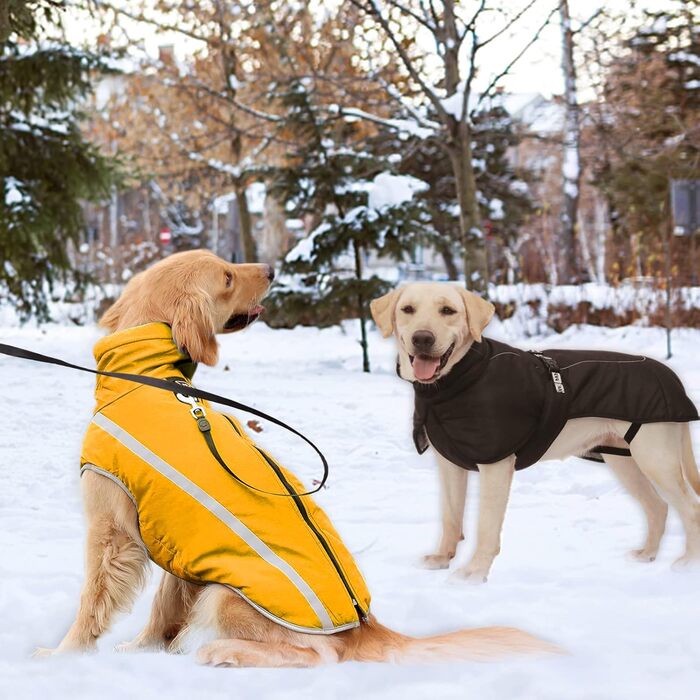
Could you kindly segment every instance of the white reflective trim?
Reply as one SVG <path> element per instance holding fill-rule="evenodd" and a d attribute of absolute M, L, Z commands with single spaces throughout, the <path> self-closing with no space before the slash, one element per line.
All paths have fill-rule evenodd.
<path fill-rule="evenodd" d="M 212 585 L 224 585 L 229 589 L 238 595 L 261 614 L 272 621 L 293 631 L 300 632 L 307 634 L 329 635 L 359 627 L 360 621 L 353 622 L 331 628 L 326 628 L 322 629 L 305 627 L 294 624 L 274 615 L 264 608 L 254 602 L 238 589 L 228 584 L 209 584 Z"/>
<path fill-rule="evenodd" d="M 96 413 L 92 422 L 109 434 L 146 463 L 189 495 L 227 526 L 267 563 L 275 567 L 285 575 L 300 592 L 317 615 L 324 630 L 336 630 L 323 604 L 309 585 L 290 564 L 276 554 L 245 525 L 210 495 L 142 444 L 122 428 L 101 413 Z"/>
<path fill-rule="evenodd" d="M 136 508 L 138 508 L 136 500 L 126 486 L 115 475 L 92 464 L 86 463 L 81 467 L 80 474 L 81 478 L 85 471 L 91 471 L 109 479 L 118 485 L 130 499 Z"/>

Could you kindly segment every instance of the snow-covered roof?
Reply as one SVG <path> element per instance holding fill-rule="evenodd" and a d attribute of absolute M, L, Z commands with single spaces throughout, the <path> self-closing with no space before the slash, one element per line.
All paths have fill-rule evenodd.
<path fill-rule="evenodd" d="M 502 95 L 503 105 L 510 115 L 523 123 L 531 132 L 544 135 L 561 132 L 564 128 L 565 108 L 563 104 L 547 99 L 539 93 L 517 93 Z"/>

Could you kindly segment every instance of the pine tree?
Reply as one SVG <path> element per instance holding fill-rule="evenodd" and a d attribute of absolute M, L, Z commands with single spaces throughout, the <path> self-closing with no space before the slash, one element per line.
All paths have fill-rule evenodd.
<path fill-rule="evenodd" d="M 303 80 L 294 79 L 276 89 L 276 97 L 285 107 L 285 130 L 296 135 L 297 144 L 283 167 L 271 168 L 267 173 L 270 190 L 285 204 L 290 217 L 311 219 L 313 231 L 289 252 L 282 267 L 282 277 L 291 276 L 293 284 L 279 287 L 269 299 L 285 315 L 296 320 L 312 311 L 316 325 L 330 325 L 348 317 L 359 318 L 364 371 L 370 371 L 366 328 L 370 300 L 388 291 L 389 284 L 375 275 L 366 277 L 365 261 L 368 254 L 374 253 L 400 260 L 412 250 L 419 239 L 430 235 L 429 215 L 421 206 L 410 202 L 411 195 L 397 196 L 394 188 L 421 189 L 424 185 L 414 178 L 393 176 L 388 158 L 375 155 L 364 149 L 363 140 L 358 140 L 357 123 L 349 123 L 314 103 L 314 95 Z"/>
<path fill-rule="evenodd" d="M 528 189 L 529 174 L 513 167 L 508 159 L 508 149 L 516 145 L 520 137 L 518 128 L 502 104 L 501 97 L 495 97 L 471 114 L 473 142 L 472 149 L 479 212 L 478 227 L 486 236 L 491 281 L 495 283 L 517 274 L 519 245 L 521 241 L 521 224 L 534 208 Z M 440 143 L 431 138 L 423 139 L 386 129 L 372 140 L 373 147 L 386 156 L 401 154 L 400 163 L 396 166 L 398 171 L 415 177 L 426 183 L 427 187 L 415 196 L 426 206 L 437 235 L 430 242 L 443 258 L 448 278 L 457 280 L 460 272 L 457 263 L 465 254 L 460 228 L 456 186 L 453 170 Z M 435 119 L 430 111 L 427 118 Z"/>
<path fill-rule="evenodd" d="M 84 139 L 80 126 L 81 119 L 80 102 L 89 92 L 94 72 L 107 70 L 105 63 L 98 55 L 67 45 L 60 37 L 61 7 L 51 0 L 8 0 L 5 28 L 0 37 L 0 170 L 2 181 L 0 192 L 0 292 L 16 303 L 20 315 L 25 318 L 34 315 L 41 319 L 48 319 L 47 297 L 56 282 L 74 285 L 83 281 L 71 268 L 68 252 L 69 243 L 77 241 L 82 229 L 81 200 L 97 200 L 107 195 L 117 173 L 116 163 L 101 155 L 96 147 Z"/>

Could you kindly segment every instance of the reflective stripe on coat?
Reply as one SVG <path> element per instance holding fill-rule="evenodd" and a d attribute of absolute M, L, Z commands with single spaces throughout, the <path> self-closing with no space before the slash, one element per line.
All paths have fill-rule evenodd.
<path fill-rule="evenodd" d="M 218 583 L 230 586 L 267 617 L 290 628 L 307 632 L 332 633 L 356 626 L 369 609 L 370 595 L 354 560 L 328 518 L 309 496 L 295 498 L 266 495 L 245 487 L 229 475 L 211 454 L 192 414 L 191 400 L 173 393 L 117 379 L 100 377 L 97 381 L 95 414 L 83 442 L 81 465 L 115 479 L 127 492 L 137 506 L 140 532 L 152 561 L 175 576 L 196 583 Z M 195 369 L 188 357 L 178 350 L 168 325 L 156 322 L 103 337 L 94 348 L 99 370 L 135 373 L 187 382 Z M 196 402 L 205 409 L 216 445 L 225 462 L 241 479 L 267 492 L 285 493 L 289 484 L 297 493 L 306 490 L 296 478 L 255 445 L 236 419 L 214 410 L 207 402 Z"/>

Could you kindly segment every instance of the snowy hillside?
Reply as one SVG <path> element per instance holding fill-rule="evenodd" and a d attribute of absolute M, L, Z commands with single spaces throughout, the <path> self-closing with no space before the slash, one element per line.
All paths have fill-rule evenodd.
<path fill-rule="evenodd" d="M 145 622 L 158 577 L 155 572 L 131 615 L 120 618 L 93 656 L 31 660 L 35 646 L 56 646 L 73 619 L 82 580 L 83 534 L 78 469 L 81 436 L 91 414 L 93 380 L 90 376 L 0 357 L 4 399 L 0 433 L 0 583 L 0 696 L 17 700 L 167 698 L 172 700 L 250 698 L 380 698 L 584 700 L 664 698 L 696 699 L 700 680 L 700 572 L 673 573 L 670 567 L 684 545 L 679 520 L 672 515 L 658 561 L 651 564 L 630 563 L 624 554 L 643 540 L 643 522 L 637 508 L 604 467 L 576 459 L 532 467 L 516 476 L 504 530 L 503 549 L 485 586 L 450 585 L 448 572 L 420 570 L 416 562 L 438 542 L 437 472 L 430 455 L 417 456 L 410 438 L 411 388 L 395 377 L 393 344 L 371 334 L 372 375 L 362 374 L 355 329 L 273 331 L 262 325 L 223 340 L 220 367 L 199 369 L 198 385 L 274 413 L 307 433 L 327 454 L 332 470 L 329 486 L 319 497 L 356 556 L 373 594 L 373 610 L 382 622 L 405 633 L 422 635 L 463 627 L 497 624 L 516 625 L 563 645 L 571 656 L 538 661 L 510 660 L 489 664 L 463 663 L 428 667 L 350 664 L 309 670 L 223 670 L 198 667 L 192 655 L 118 654 L 112 650 L 116 643 L 132 638 Z M 555 336 L 525 340 L 522 347 L 593 347 L 641 352 L 663 359 L 666 339 L 660 329 L 583 327 Z M 0 328 L 0 340 L 90 365 L 97 329 L 54 325 L 43 328 Z M 265 423 L 259 440 L 308 482 L 320 472 L 313 455 L 291 436 Z M 700 404 L 699 330 L 675 333 L 673 365 Z M 471 480 L 466 541 L 456 560 L 462 565 L 473 545 L 478 479 Z M 487 333 L 514 342 L 507 327 L 494 323 Z M 694 427 L 696 454 L 700 454 L 700 432 Z"/>

